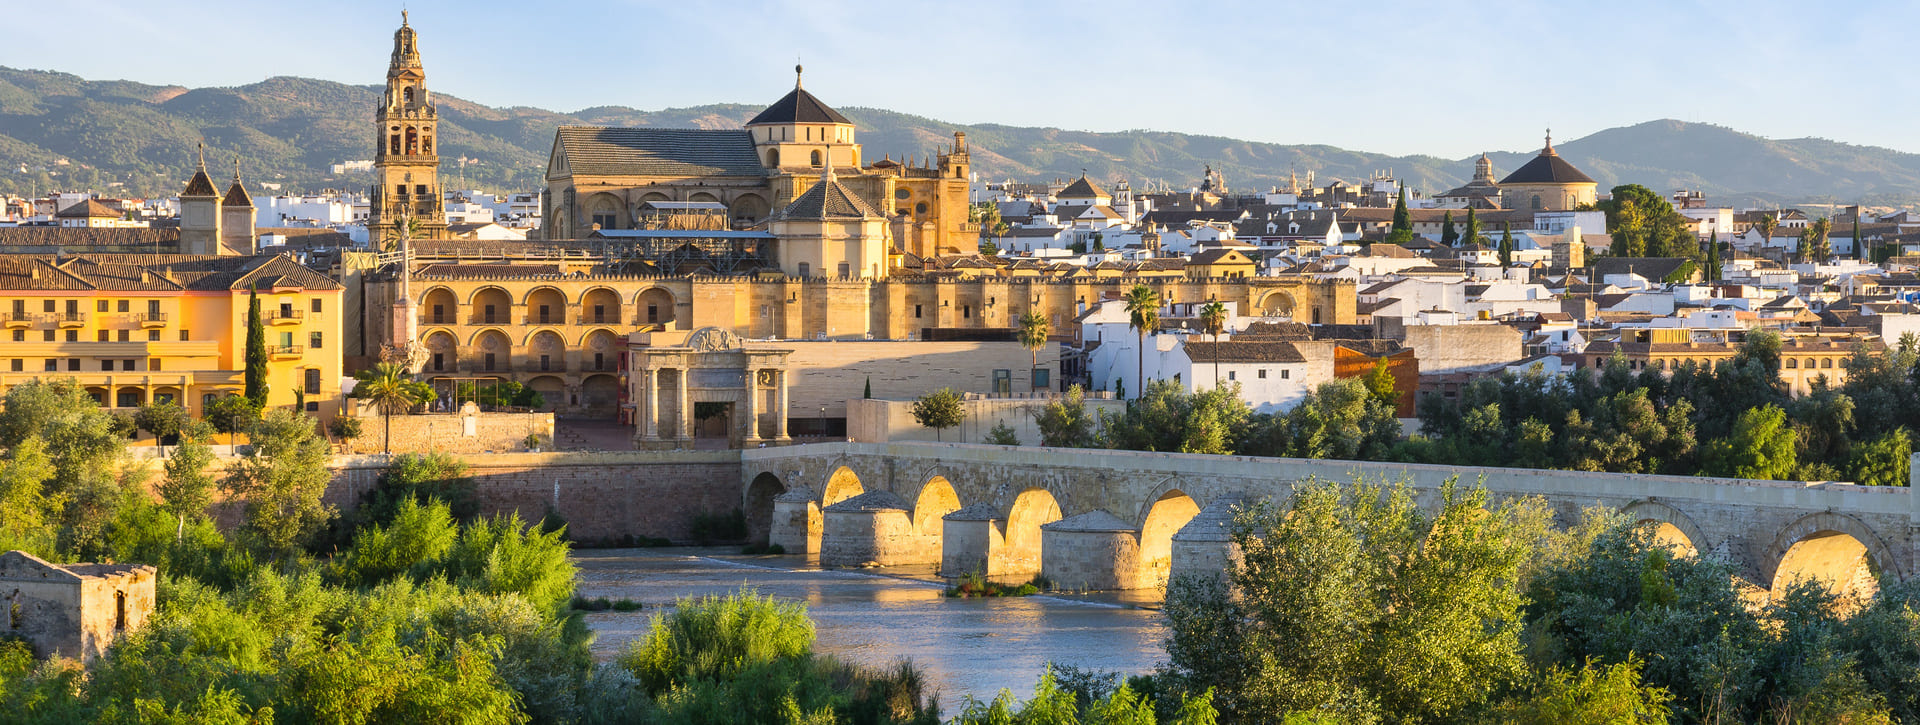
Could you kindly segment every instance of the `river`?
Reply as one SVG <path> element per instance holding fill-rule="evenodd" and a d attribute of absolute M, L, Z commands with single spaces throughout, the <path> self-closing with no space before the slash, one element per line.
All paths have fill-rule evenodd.
<path fill-rule="evenodd" d="M 592 649 L 597 659 L 609 660 L 648 631 L 650 618 L 681 597 L 723 593 L 747 586 L 763 594 L 804 602 L 817 627 L 816 651 L 876 667 L 909 657 L 923 669 L 939 693 L 943 711 L 952 713 L 964 695 L 989 700 L 1004 688 L 1025 700 L 1048 661 L 1128 674 L 1146 673 L 1164 659 L 1160 613 L 1138 606 L 1158 601 L 1143 595 L 1073 595 L 983 599 L 948 599 L 930 567 L 877 570 L 821 570 L 796 557 L 742 556 L 736 550 L 675 548 L 576 550 L 580 596 L 634 599 L 644 605 L 642 611 L 590 613 L 585 618 L 597 636 Z"/>

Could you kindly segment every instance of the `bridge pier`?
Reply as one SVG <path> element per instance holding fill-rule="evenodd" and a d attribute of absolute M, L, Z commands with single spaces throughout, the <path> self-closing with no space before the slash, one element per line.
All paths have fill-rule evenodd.
<path fill-rule="evenodd" d="M 1042 525 L 1042 573 L 1058 589 L 1069 591 L 1114 590 L 1147 588 L 1153 585 L 1143 579 L 1138 530 L 1106 511 L 1095 510 Z"/>
<path fill-rule="evenodd" d="M 1240 561 L 1241 553 L 1232 541 L 1231 528 L 1235 506 L 1245 500 L 1237 497 L 1223 497 L 1208 504 L 1172 537 L 1170 577 L 1192 576 L 1224 579 L 1228 571 Z"/>
<path fill-rule="evenodd" d="M 820 508 L 813 501 L 811 492 L 804 488 L 793 488 L 774 498 L 772 509 L 772 521 L 769 532 L 769 543 L 781 546 L 788 555 L 816 556 L 820 550 L 822 524 Z"/>
<path fill-rule="evenodd" d="M 822 566 L 887 566 L 940 563 L 941 551 L 915 530 L 907 503 L 889 491 L 870 491 L 826 507 L 823 512 L 819 559 Z"/>
<path fill-rule="evenodd" d="M 940 575 L 947 578 L 956 578 L 975 573 L 985 576 L 1003 575 L 1010 572 L 997 571 L 995 560 L 1005 546 L 1001 523 L 990 505 L 976 504 L 948 513 L 942 520 L 942 549 Z"/>

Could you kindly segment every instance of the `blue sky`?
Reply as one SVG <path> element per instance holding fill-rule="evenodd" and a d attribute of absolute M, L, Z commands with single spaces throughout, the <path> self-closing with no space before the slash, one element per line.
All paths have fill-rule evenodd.
<path fill-rule="evenodd" d="M 1773 138 L 1812 136 L 1920 152 L 1920 75 L 1913 74 L 1920 3 L 1660 2 L 1273 2 L 1043 3 L 805 2 L 602 0 L 570 3 L 410 0 L 433 89 L 492 106 L 525 105 L 568 111 L 605 104 L 654 109 L 722 102 L 770 103 L 791 87 L 795 56 L 807 65 L 807 88 L 832 105 L 880 107 L 944 120 L 1108 131 L 1141 128 L 1459 159 L 1483 150 L 1534 150 L 1546 125 L 1563 141 L 1610 127 L 1663 118 L 1713 123 Z M 279 74 L 366 84 L 380 83 L 402 3 L 337 0 L 299 5 L 229 1 L 95 0 L 83 12 L 57 2 L 10 3 L 0 18 L 0 65 L 64 71 L 90 78 L 201 86 L 241 85 Z"/>

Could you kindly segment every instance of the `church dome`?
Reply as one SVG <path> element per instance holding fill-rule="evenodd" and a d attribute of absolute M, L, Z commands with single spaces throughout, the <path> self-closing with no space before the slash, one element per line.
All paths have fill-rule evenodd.
<path fill-rule="evenodd" d="M 1499 182 L 1502 186 L 1510 184 L 1571 184 L 1596 183 L 1594 180 L 1557 155 L 1549 141 L 1545 148 L 1533 159 Z"/>
<path fill-rule="evenodd" d="M 802 88 L 797 77 L 795 89 L 754 117 L 746 125 L 813 124 L 839 124 L 852 125 L 852 122 Z M 796 65 L 796 75 L 801 70 Z"/>

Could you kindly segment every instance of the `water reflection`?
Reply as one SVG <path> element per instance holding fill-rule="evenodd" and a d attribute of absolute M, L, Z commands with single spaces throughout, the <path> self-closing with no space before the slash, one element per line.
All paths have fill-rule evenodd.
<path fill-rule="evenodd" d="M 596 657 L 609 660 L 635 638 L 645 636 L 650 617 L 680 597 L 719 594 L 750 585 L 764 594 L 804 601 L 817 626 L 816 650 L 875 666 L 910 657 L 927 671 L 949 712 L 964 694 L 988 700 L 1003 687 L 1025 697 L 1049 660 L 1085 667 L 1134 674 L 1148 671 L 1163 658 L 1158 613 L 1128 606 L 1132 602 L 1152 600 L 1148 595 L 1051 597 L 958 600 L 944 597 L 940 583 L 892 576 L 929 577 L 932 570 L 887 570 L 886 574 L 812 569 L 792 559 L 730 555 L 721 550 L 653 549 L 581 551 L 574 556 L 580 568 L 580 594 L 589 597 L 629 598 L 644 603 L 645 610 L 630 613 L 600 612 L 586 617 L 598 637 L 593 647 Z"/>

